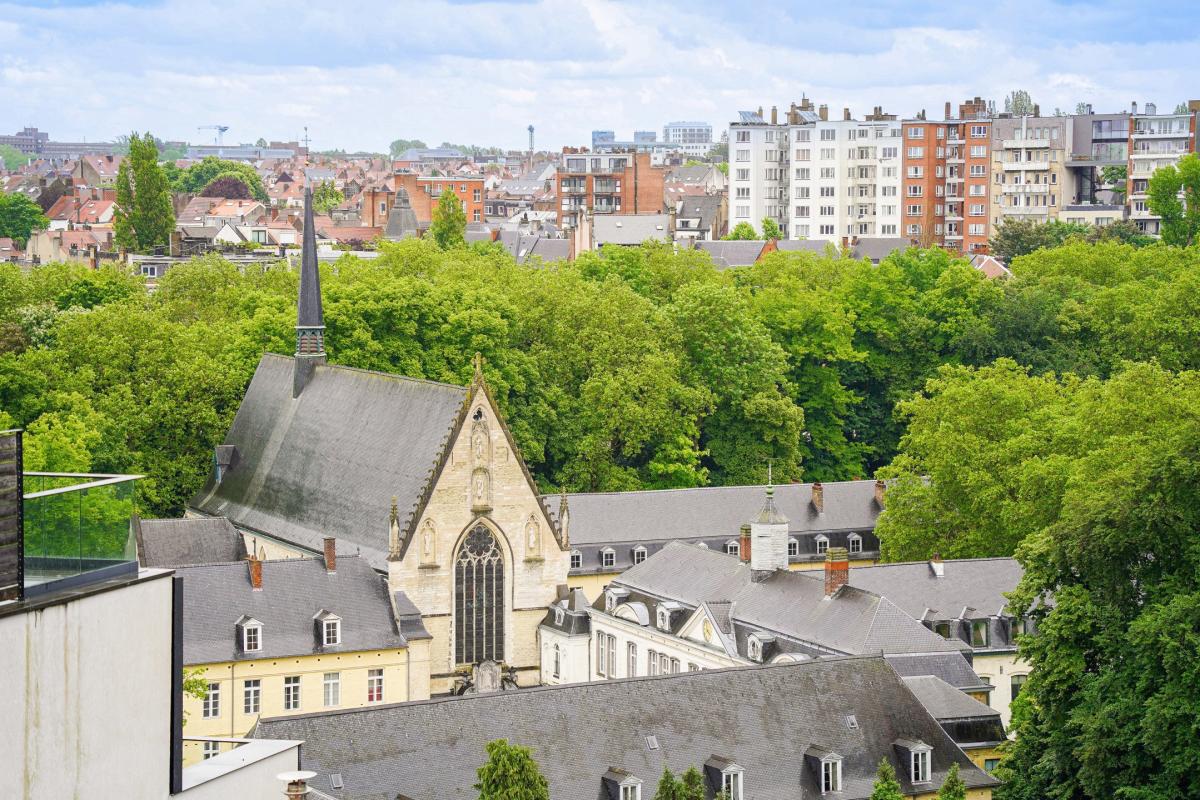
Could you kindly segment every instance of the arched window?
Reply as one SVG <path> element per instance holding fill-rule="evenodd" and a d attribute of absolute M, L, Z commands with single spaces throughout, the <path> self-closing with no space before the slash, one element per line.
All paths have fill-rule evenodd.
<path fill-rule="evenodd" d="M 555 643 L 553 655 L 554 656 L 553 665 L 553 677 L 557 679 L 561 677 L 561 650 L 559 645 Z"/>
<path fill-rule="evenodd" d="M 829 547 L 829 539 L 823 535 L 819 535 L 815 537 L 816 547 L 816 552 L 819 554 L 827 554 Z"/>
<path fill-rule="evenodd" d="M 474 664 L 489 660 L 504 661 L 504 572 L 502 552 L 495 537 L 487 527 L 479 525 L 468 534 L 455 561 L 455 618 L 456 662 L 460 664 Z"/>
<path fill-rule="evenodd" d="M 740 542 L 736 540 L 730 540 L 725 543 L 725 552 L 728 554 L 738 556 L 740 555 Z"/>

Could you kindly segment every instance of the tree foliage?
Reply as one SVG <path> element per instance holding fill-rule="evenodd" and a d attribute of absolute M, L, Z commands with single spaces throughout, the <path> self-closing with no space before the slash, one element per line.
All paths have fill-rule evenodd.
<path fill-rule="evenodd" d="M 172 189 L 177 192 L 198 194 L 217 177 L 230 173 L 238 176 L 249 189 L 253 198 L 264 203 L 270 202 L 261 178 L 255 169 L 246 163 L 221 159 L 214 156 L 207 156 L 199 162 L 191 165 L 186 169 L 179 171 L 177 176 L 172 182 Z"/>
<path fill-rule="evenodd" d="M 1182 247 L 1187 247 L 1198 241 L 1200 234 L 1200 155 L 1193 153 L 1182 157 L 1176 165 L 1168 165 L 1156 169 L 1150 179 L 1147 191 L 1147 199 L 1151 211 L 1160 218 L 1160 235 L 1165 243 Z"/>
<path fill-rule="evenodd" d="M 953 763 L 947 773 L 947 775 L 937 793 L 937 800 L 966 800 L 966 795 L 967 791 L 966 786 L 959 773 L 959 764 Z"/>
<path fill-rule="evenodd" d="M 652 800 L 685 800 L 683 794 L 683 786 L 680 780 L 676 778 L 669 768 L 664 768 L 664 771 L 657 786 L 654 794 Z"/>
<path fill-rule="evenodd" d="M 750 223 L 744 221 L 737 224 L 722 238 L 726 240 L 756 240 L 760 239 L 758 233 Z"/>
<path fill-rule="evenodd" d="M 1004 104 L 1004 111 L 1016 117 L 1033 115 L 1035 111 L 1035 105 L 1029 92 L 1022 89 L 1018 89 L 1005 96 Z"/>
<path fill-rule="evenodd" d="M 217 175 L 202 189 L 199 196 L 211 198 L 238 199 L 251 199 L 252 195 L 242 175 L 232 172 L 225 172 Z"/>
<path fill-rule="evenodd" d="M 13 146 L 8 144 L 0 144 L 0 167 L 12 171 L 16 171 L 27 163 L 29 157 Z"/>
<path fill-rule="evenodd" d="M 705 800 L 707 793 L 705 781 L 702 773 L 695 766 L 691 766 L 682 774 L 680 783 L 681 789 L 680 800 Z"/>
<path fill-rule="evenodd" d="M 488 760 L 477 770 L 478 783 L 474 787 L 479 793 L 479 800 L 549 800 L 550 796 L 547 782 L 528 748 L 510 744 L 504 738 L 487 743 Z"/>
<path fill-rule="evenodd" d="M 332 181 L 322 181 L 315 188 L 313 192 L 313 206 L 317 214 L 327 214 L 344 203 L 346 199 L 341 190 L 337 189 Z"/>
<path fill-rule="evenodd" d="M 1017 257 L 1026 255 L 1040 249 L 1057 247 L 1072 237 L 1087 237 L 1093 228 L 1087 225 L 1054 220 L 1044 223 L 1032 220 L 1008 219 L 996 226 L 989 242 L 989 248 L 992 255 L 1007 263 Z"/>
<path fill-rule="evenodd" d="M 129 155 L 121 161 L 116 181 L 116 201 L 113 219 L 114 239 L 118 247 L 137 252 L 146 252 L 153 248 L 168 245 L 175 225 L 170 186 L 158 162 L 158 148 L 151 134 L 140 135 L 135 132 L 129 136 Z"/>
<path fill-rule="evenodd" d="M 424 141 L 417 139 L 398 139 L 391 142 L 389 148 L 389 152 L 392 157 L 396 158 L 403 154 L 406 150 L 413 148 L 423 149 L 427 147 Z"/>
<path fill-rule="evenodd" d="M 27 197 L 21 194 L 0 192 L 0 238 L 12 238 L 19 248 L 24 248 L 32 234 L 48 227 L 49 220 L 38 205 Z"/>
<path fill-rule="evenodd" d="M 443 250 L 465 245 L 466 215 L 463 202 L 457 196 L 452 189 L 447 188 L 442 193 L 433 211 L 429 234 L 433 241 Z"/>
<path fill-rule="evenodd" d="M 884 758 L 880 762 L 877 769 L 877 774 L 869 800 L 904 800 L 904 796 L 894 768 L 888 759 Z"/>
<path fill-rule="evenodd" d="M 764 217 L 761 222 L 762 234 L 763 239 L 776 241 L 783 237 L 782 236 L 780 228 L 778 224 L 769 217 Z"/>

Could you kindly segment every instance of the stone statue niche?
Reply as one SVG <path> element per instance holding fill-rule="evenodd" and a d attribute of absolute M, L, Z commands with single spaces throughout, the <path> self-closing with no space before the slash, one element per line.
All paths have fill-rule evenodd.
<path fill-rule="evenodd" d="M 492 485 L 490 471 L 484 467 L 477 467 L 473 472 L 470 487 L 470 496 L 471 508 L 473 512 L 483 512 L 490 511 L 492 507 L 491 498 Z"/>
<path fill-rule="evenodd" d="M 435 566 L 437 562 L 437 535 L 435 523 L 430 519 L 426 519 L 422 525 L 418 540 L 420 551 L 420 566 Z"/>
<path fill-rule="evenodd" d="M 541 557 L 540 526 L 535 515 L 531 514 L 525 526 L 525 537 L 526 559 L 536 559 Z"/>

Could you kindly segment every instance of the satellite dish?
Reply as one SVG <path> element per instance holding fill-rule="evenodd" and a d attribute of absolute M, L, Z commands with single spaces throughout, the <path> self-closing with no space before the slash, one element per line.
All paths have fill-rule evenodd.
<path fill-rule="evenodd" d="M 318 774 L 314 771 L 299 770 L 280 773 L 277 776 L 277 780 L 288 782 L 305 781 L 309 780 Z"/>

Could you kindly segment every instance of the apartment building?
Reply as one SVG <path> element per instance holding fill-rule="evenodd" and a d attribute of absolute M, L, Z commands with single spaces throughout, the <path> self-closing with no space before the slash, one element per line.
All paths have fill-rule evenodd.
<path fill-rule="evenodd" d="M 673 148 L 688 155 L 705 156 L 713 148 L 712 125 L 706 122 L 690 121 L 677 121 L 667 123 L 663 129 L 663 141 Z"/>
<path fill-rule="evenodd" d="M 992 121 L 992 172 L 991 223 L 996 226 L 1010 219 L 1034 220 L 1042 223 L 1058 219 L 1063 208 L 1075 200 L 1075 183 L 1068 167 L 1073 141 L 1074 118 L 1069 116 L 1023 116 L 1019 117 L 998 117 Z M 968 206 L 968 213 L 977 204 L 972 199 Z"/>
<path fill-rule="evenodd" d="M 565 147 L 556 175 L 556 187 L 559 200 L 558 223 L 560 227 L 579 227 L 585 212 L 593 214 L 662 214 L 664 204 L 664 168 L 652 166 L 650 153 L 599 153 Z"/>
<path fill-rule="evenodd" d="M 1149 179 L 1158 168 L 1175 164 L 1186 154 L 1197 152 L 1197 129 L 1200 118 L 1200 101 L 1194 100 L 1189 102 L 1185 113 L 1158 114 L 1154 103 L 1147 103 L 1142 114 L 1137 113 L 1137 104 L 1133 104 L 1131 111 L 1128 146 L 1128 203 L 1130 217 L 1142 232 L 1157 236 L 1160 231 L 1160 219 L 1150 210 L 1147 196 Z"/>
<path fill-rule="evenodd" d="M 746 221 L 759 230 L 765 217 L 777 222 L 785 239 L 807 239 L 837 243 L 856 236 L 900 236 L 900 122 L 877 107 L 862 120 L 855 120 L 847 108 L 840 119 L 830 120 L 828 106 L 815 107 L 805 98 L 799 105 L 793 103 L 781 119 L 777 107 L 771 109 L 769 123 L 761 110 L 740 112 L 739 120 L 730 124 L 730 225 Z"/>
<path fill-rule="evenodd" d="M 449 191 L 454 193 L 462 203 L 468 222 L 483 222 L 484 177 L 450 176 L 425 176 L 414 173 L 400 172 L 393 175 L 393 189 L 397 191 L 403 187 L 406 192 L 420 228 L 425 229 L 431 223 L 433 211 L 443 193 Z"/>
<path fill-rule="evenodd" d="M 903 122 L 903 235 L 923 246 L 937 245 L 963 253 L 986 253 L 990 233 L 989 202 L 992 162 L 992 118 L 986 103 L 977 97 L 960 105 L 958 117 L 952 117 L 950 103 L 946 104 L 944 120 L 928 120 L 923 114 Z"/>

